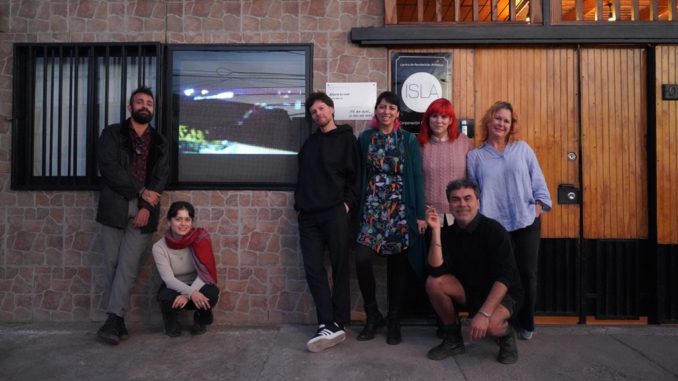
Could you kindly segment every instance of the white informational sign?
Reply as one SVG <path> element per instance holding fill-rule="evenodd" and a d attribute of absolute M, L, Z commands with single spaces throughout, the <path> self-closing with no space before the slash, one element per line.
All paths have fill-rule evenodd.
<path fill-rule="evenodd" d="M 344 82 L 340 83 L 326 83 L 326 94 L 331 97 L 334 102 L 335 120 L 370 120 L 374 114 L 374 108 L 377 96 L 377 86 L 376 82 L 363 82 L 357 83 Z"/>

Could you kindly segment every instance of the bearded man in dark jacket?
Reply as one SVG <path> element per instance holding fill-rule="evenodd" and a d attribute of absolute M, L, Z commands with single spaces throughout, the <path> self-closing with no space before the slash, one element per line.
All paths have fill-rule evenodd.
<path fill-rule="evenodd" d="M 121 123 L 108 126 L 102 131 L 97 148 L 97 161 L 102 178 L 102 182 L 96 220 L 102 224 L 101 239 L 103 245 L 106 297 L 105 301 L 108 318 L 97 334 L 98 339 L 108 344 L 117 345 L 119 341 L 128 337 L 124 317 L 143 256 L 157 227 L 160 213 L 160 195 L 166 185 L 169 175 L 168 142 L 149 124 L 154 115 L 154 99 L 152 91 L 146 87 L 140 87 L 132 93 L 128 107 L 131 117 Z"/>

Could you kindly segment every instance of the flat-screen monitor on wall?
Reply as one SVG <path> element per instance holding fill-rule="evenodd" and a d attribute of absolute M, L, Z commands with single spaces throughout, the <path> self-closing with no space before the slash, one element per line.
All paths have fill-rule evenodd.
<path fill-rule="evenodd" d="M 176 147 L 176 176 L 178 184 L 210 186 L 224 188 L 249 188 L 253 189 L 291 187 L 296 181 L 297 165 L 296 156 L 310 128 L 305 120 L 304 102 L 310 87 L 311 46 L 270 45 L 180 46 L 170 50 L 171 74 L 171 102 L 170 107 L 171 131 Z"/>

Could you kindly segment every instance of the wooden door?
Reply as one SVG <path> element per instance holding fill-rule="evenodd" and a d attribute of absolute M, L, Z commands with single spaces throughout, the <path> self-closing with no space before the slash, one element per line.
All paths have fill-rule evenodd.
<path fill-rule="evenodd" d="M 663 86 L 678 85 L 678 46 L 672 46 L 657 46 L 655 53 L 655 100 L 656 132 L 654 138 L 656 150 L 656 203 L 655 210 L 657 230 L 657 276 L 658 322 L 678 322 L 678 213 L 678 164 L 678 107 L 678 101 L 673 99 L 664 99 L 663 92 Z M 670 95 L 675 95 L 675 87 L 668 91 Z"/>
<path fill-rule="evenodd" d="M 481 129 L 480 122 L 485 111 L 495 102 L 501 100 L 509 101 L 513 105 L 518 121 L 519 139 L 526 141 L 536 153 L 554 203 L 554 208 L 542 220 L 542 238 L 577 238 L 579 234 L 579 204 L 560 205 L 556 203 L 558 184 L 579 185 L 579 135 L 577 119 L 577 54 L 574 48 L 515 48 L 477 49 L 475 62 L 476 104 L 475 116 L 477 132 Z M 475 142 L 480 143 L 479 133 Z M 573 153 L 573 159 L 567 157 Z"/>
<path fill-rule="evenodd" d="M 567 184 L 579 189 L 580 144 L 579 139 L 577 50 L 573 47 L 538 47 L 526 48 L 508 47 L 477 49 L 474 62 L 475 104 L 476 131 L 481 129 L 480 122 L 484 113 L 495 101 L 504 100 L 511 102 L 518 119 L 519 139 L 525 140 L 534 150 L 546 179 L 553 202 L 553 209 L 542 217 L 542 236 L 539 266 L 539 289 L 537 305 L 538 314 L 570 316 L 573 323 L 579 321 L 580 305 L 579 285 L 580 281 L 579 263 L 580 203 L 563 204 L 557 203 L 559 184 Z M 475 141 L 480 144 L 480 135 Z"/>
<path fill-rule="evenodd" d="M 648 246 L 647 139 L 647 93 L 646 52 L 645 48 L 621 47 L 594 47 L 581 49 L 581 126 L 582 148 L 583 208 L 582 288 L 584 292 L 583 311 L 600 319 L 639 319 L 643 311 L 641 295 L 649 292 L 648 287 L 651 283 L 650 261 L 651 251 Z"/>
<path fill-rule="evenodd" d="M 584 239 L 602 239 L 629 240 L 646 239 L 648 235 L 647 200 L 647 163 L 646 140 L 647 123 L 646 106 L 646 54 L 643 48 L 588 48 L 581 51 L 581 114 L 583 173 L 583 203 Z"/>

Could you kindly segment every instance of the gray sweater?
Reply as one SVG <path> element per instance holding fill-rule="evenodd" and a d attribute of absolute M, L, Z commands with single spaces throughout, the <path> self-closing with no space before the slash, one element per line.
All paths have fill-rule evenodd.
<path fill-rule="evenodd" d="M 163 237 L 153 245 L 152 252 L 156 266 L 161 277 L 167 287 L 189 297 L 193 291 L 201 289 L 205 284 L 203 280 L 199 277 L 195 267 L 192 250 L 188 247 L 180 250 L 175 250 L 168 247 Z"/>

